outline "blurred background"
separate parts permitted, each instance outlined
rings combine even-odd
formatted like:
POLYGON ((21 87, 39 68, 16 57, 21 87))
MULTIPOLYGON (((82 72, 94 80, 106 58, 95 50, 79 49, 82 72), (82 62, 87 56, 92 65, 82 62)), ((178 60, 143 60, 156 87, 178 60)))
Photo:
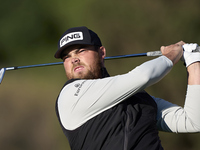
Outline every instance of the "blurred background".
MULTIPOLYGON (((61 35, 70 27, 82 26, 86 26, 96 32, 100 37, 107 50, 107 56, 128 54, 159 50, 161 45, 169 45, 182 40, 189 43, 200 43, 200 0, 169 0, 165 1, 157 0, 152 1, 144 0, 83 0, 5 0, 0 0, 0 68, 55 62, 61 61, 54 58, 54 54, 57 49, 57 43, 61 35)), ((64 70, 62 65, 6 71, 3 81, 0 86, 0 149, 3 150, 63 150, 70 149, 66 138, 62 132, 55 113, 55 102, 59 92, 66 80, 64 70)), ((182 62, 179 62, 163 80, 156 84, 146 89, 150 94, 167 100, 173 103, 184 106, 184 100, 187 86, 186 85, 187 81, 186 70, 182 62)), ((178 134, 159 132, 163 147, 167 150, 195 150, 200 149, 200 134, 178 134)), ((122 74, 127 72, 144 62, 154 58, 146 57, 130 58, 115 60, 107 60, 106 65, 109 72, 112 75, 122 74)))

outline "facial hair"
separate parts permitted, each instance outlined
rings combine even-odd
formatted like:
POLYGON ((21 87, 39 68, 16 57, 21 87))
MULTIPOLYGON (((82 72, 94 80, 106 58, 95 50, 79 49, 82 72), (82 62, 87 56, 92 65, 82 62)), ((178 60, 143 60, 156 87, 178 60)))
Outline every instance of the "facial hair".
POLYGON ((67 78, 70 79, 77 79, 75 78, 82 79, 97 79, 102 77, 102 64, 100 58, 96 58, 98 59, 93 63, 91 67, 88 68, 87 65, 86 65, 83 63, 78 63, 73 66, 71 72, 73 72, 74 68, 78 66, 84 66, 84 67, 87 71, 82 72, 78 72, 77 74, 70 73, 66 73, 67 78))

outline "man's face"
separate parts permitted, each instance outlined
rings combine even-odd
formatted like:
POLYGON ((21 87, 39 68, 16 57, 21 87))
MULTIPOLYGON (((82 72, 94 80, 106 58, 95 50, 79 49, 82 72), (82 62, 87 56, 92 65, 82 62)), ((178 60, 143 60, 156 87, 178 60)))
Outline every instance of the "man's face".
POLYGON ((71 46, 65 50, 62 54, 62 57, 66 74, 67 78, 70 79, 80 78, 81 79, 94 79, 101 78, 101 69, 103 65, 103 58, 100 51, 101 48, 96 50, 94 46, 78 45, 73 45, 75 46, 71 46))

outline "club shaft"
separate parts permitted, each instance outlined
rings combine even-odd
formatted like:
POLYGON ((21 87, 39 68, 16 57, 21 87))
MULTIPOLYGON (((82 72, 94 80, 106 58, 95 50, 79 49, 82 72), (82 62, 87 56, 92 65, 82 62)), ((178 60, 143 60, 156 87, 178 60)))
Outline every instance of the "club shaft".
POLYGON ((8 67, 7 66, 6 70, 13 70, 18 69, 27 68, 38 67, 47 66, 56 65, 63 64, 63 62, 56 62, 54 63, 39 64, 33 65, 22 66, 8 67))
MULTIPOLYGON (((6 70, 13 70, 27 68, 37 67, 48 66, 56 65, 63 64, 63 62, 54 62, 56 63, 52 63, 38 64, 34 65, 20 66, 11 67, 7 67, 6 70)), ((105 57, 105 60, 116 59, 123 58, 134 57, 143 56, 147 56, 147 53, 141 53, 139 54, 122 55, 116 56, 105 57)))
MULTIPOLYGON (((161 51, 152 51, 145 53, 131 54, 125 55, 121 55, 113 56, 105 57, 105 60, 117 59, 122 58, 136 57, 147 56, 160 56, 162 55, 161 51)), ((7 70, 12 70, 25 68, 40 67, 45 66, 49 66, 63 64, 63 62, 53 62, 55 63, 50 63, 40 64, 32 65, 22 66, 10 67, 4 68, 7 70)), ((200 52, 200 46, 199 46, 194 50, 192 51, 194 52, 200 52)))
POLYGON ((139 53, 137 54, 122 55, 114 56, 105 57, 105 60, 116 59, 123 58, 136 57, 143 56, 147 56, 147 53, 139 53))

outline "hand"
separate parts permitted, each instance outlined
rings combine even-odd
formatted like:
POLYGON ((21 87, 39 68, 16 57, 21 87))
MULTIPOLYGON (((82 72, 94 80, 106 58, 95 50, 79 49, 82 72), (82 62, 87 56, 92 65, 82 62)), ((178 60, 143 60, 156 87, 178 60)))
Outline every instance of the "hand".
POLYGON ((197 48, 198 44, 194 43, 195 44, 191 43, 193 44, 184 44, 183 46, 184 50, 182 60, 185 62, 186 66, 187 67, 192 64, 196 62, 199 62, 200 60, 200 52, 191 52, 197 48))
POLYGON ((178 42, 178 43, 167 46, 162 46, 160 49, 162 53, 162 55, 163 55, 170 59, 173 63, 174 64, 175 64, 179 61, 183 54, 183 49, 182 47, 185 43, 182 41, 178 42))

